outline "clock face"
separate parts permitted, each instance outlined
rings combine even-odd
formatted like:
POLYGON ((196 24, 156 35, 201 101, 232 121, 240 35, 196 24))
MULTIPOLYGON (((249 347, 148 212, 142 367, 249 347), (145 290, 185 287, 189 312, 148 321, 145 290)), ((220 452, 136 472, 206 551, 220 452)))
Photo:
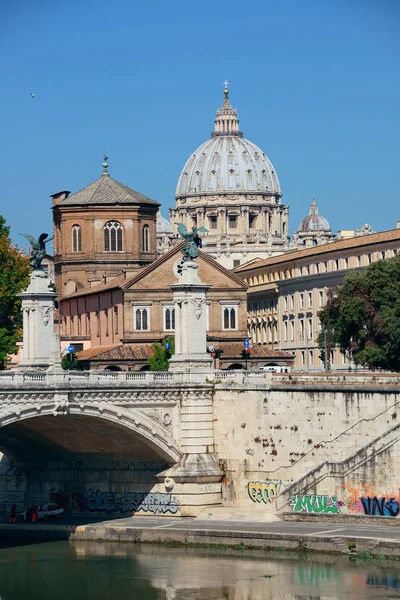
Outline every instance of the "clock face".
POLYGON ((182 270, 183 264, 184 263, 183 258, 175 262, 174 266, 173 267, 173 271, 175 275, 178 279, 180 278, 182 274, 182 270))

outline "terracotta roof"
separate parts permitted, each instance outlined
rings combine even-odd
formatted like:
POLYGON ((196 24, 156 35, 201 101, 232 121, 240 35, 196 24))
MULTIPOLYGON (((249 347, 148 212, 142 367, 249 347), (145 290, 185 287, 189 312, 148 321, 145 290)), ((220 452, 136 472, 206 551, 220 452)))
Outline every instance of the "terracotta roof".
MULTIPOLYGON (((127 289, 143 277, 152 271, 179 251, 186 242, 183 241, 178 243, 168 252, 162 255, 148 266, 140 268, 134 277, 127 279, 124 273, 109 282, 92 287, 83 288, 76 292, 68 296, 64 296, 61 300, 65 300, 111 290, 120 288, 127 289)), ((207 262, 237 282, 240 287, 247 289, 248 285, 244 282, 242 278, 237 275, 232 271, 225 268, 214 259, 203 252, 199 251, 199 255, 207 262)))
POLYGON ((79 360, 87 360, 92 359, 108 361, 109 360, 147 360, 153 353, 152 344, 147 343, 145 344, 136 343, 132 344, 119 344, 109 347, 103 347, 93 348, 79 353, 79 360))
POLYGON ((252 270, 298 260, 309 257, 333 253, 343 250, 377 244, 383 242, 387 242, 400 240, 400 229, 394 229, 378 233, 361 236, 357 236, 349 239, 339 240, 330 243, 285 253, 281 255, 262 260, 255 265, 251 263, 244 264, 234 269, 235 273, 241 273, 252 270))
POLYGON ((106 283, 100 284, 96 286, 83 288, 72 294, 67 296, 63 296, 60 300, 62 301, 68 299, 68 300, 74 298, 111 290, 120 288, 126 279, 126 275, 127 274, 123 273, 106 283))
MULTIPOLYGON (((152 344, 146 343, 147 344, 134 343, 132 344, 119 344, 114 346, 93 348, 80 352, 78 356, 80 360, 99 360, 104 361, 121 360, 147 360, 153 353, 153 349, 152 344)), ((251 349, 251 358, 292 358, 294 353, 270 349, 268 345, 254 345, 251 349)), ((219 342, 215 347, 224 350, 223 358, 242 358, 243 342, 219 342)))
MULTIPOLYGON (((251 358, 292 358, 294 353, 278 350, 273 350, 267 345, 253 345, 250 349, 251 358)), ((218 348, 224 350, 223 358, 232 357, 234 358, 241 357, 244 347, 242 342, 222 342, 216 343, 211 341, 209 345, 214 345, 214 348, 218 348)))
POLYGON ((130 188, 110 177, 106 172, 101 177, 81 190, 59 202, 57 206, 107 205, 124 204, 150 204, 154 206, 160 206, 159 203, 130 188))
POLYGON ((84 350, 80 352, 76 352, 77 357, 81 360, 89 360, 95 357, 100 354, 106 353, 118 347, 120 344, 110 346, 106 347, 101 347, 91 348, 84 350))

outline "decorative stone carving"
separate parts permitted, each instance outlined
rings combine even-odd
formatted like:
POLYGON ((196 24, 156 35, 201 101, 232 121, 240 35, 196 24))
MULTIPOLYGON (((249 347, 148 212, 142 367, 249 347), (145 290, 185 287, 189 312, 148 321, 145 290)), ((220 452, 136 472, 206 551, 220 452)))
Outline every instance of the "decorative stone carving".
POLYGON ((54 416, 60 415, 64 415, 68 414, 68 410, 69 404, 68 400, 64 399, 60 400, 56 400, 54 403, 54 407, 53 412, 54 416))
POLYGON ((131 219, 125 219, 124 221, 124 225, 126 229, 131 229, 133 226, 133 220, 131 219))
POLYGON ((49 322, 51 310, 51 307, 41 306, 40 309, 41 317, 44 325, 47 326, 49 322))
POLYGON ((205 299, 204 297, 202 298, 192 298, 191 301, 194 307, 194 312, 197 319, 201 317, 202 312, 202 308, 205 303, 205 299))
POLYGON ((172 419, 169 413, 165 413, 163 416, 162 421, 165 426, 168 427, 171 425, 172 419))
POLYGON ((364 224, 360 229, 356 229, 356 236, 360 236, 367 235, 374 233, 374 232, 372 228, 369 224, 364 224))
POLYGON ((164 480, 164 485, 167 492, 171 492, 175 485, 175 482, 173 478, 167 476, 164 480))
POLYGON ((94 222, 94 226, 96 229, 100 229, 102 228, 104 224, 103 220, 97 219, 96 218, 94 222))

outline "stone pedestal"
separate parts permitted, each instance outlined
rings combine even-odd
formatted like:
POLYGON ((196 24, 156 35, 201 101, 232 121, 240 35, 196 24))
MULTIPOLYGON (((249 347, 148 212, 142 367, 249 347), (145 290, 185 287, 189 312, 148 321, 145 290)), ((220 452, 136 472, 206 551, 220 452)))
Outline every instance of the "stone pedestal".
POLYGON ((173 297, 175 309, 175 354, 170 361, 170 370, 211 369, 212 361, 206 351, 207 341, 206 337, 207 331, 207 315, 206 292, 210 285, 203 284, 198 275, 198 265, 191 261, 184 261, 180 281, 169 286, 173 291, 173 297))
POLYGON ((26 291, 21 293, 23 318, 23 345, 21 361, 19 367, 25 369, 46 369, 52 367, 61 367, 60 347, 59 336, 54 333, 54 299, 58 294, 48 289, 51 282, 44 271, 37 270, 32 272, 29 285, 26 291))

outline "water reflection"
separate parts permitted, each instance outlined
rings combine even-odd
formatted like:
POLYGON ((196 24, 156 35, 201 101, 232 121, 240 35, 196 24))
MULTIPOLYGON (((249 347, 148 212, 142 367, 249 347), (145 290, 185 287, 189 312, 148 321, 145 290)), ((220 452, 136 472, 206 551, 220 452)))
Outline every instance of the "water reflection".
POLYGON ((351 563, 347 557, 311 556, 276 553, 225 551, 173 548, 157 546, 110 543, 79 543, 55 542, 0 550, 0 600, 45 600, 50 597, 59 600, 99 600, 111 598, 115 600, 289 600, 362 600, 370 598, 393 598, 397 595, 389 590, 400 590, 400 573, 395 563, 351 563))

